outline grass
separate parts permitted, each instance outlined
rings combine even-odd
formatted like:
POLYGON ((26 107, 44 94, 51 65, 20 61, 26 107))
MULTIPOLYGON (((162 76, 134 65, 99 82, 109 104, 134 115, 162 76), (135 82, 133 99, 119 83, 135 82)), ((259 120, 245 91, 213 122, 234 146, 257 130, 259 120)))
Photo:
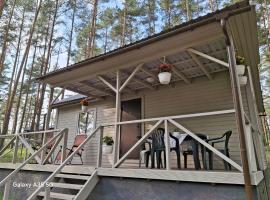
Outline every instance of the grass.
MULTIPOLYGON (((9 200, 15 200, 15 198, 14 197, 10 197, 11 195, 10 193, 9 198, 9 200)), ((4 194, 0 193, 0 200, 3 200, 3 195, 4 194)))
MULTIPOLYGON (((0 156, 0 163, 10 163, 12 162, 14 149, 9 149, 11 148, 7 149, 2 155, 4 156, 0 156)), ((17 162, 23 162, 26 155, 26 148, 19 148, 18 151, 17 158, 17 162)), ((1 200, 1 196, 0 199, 1 200)))

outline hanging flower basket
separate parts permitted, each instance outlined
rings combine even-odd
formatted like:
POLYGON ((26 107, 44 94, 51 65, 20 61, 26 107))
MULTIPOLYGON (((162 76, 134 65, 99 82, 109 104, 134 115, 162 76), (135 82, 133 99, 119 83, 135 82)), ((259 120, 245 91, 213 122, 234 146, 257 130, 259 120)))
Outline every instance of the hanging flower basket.
POLYGON ((81 101, 81 106, 82 112, 87 112, 88 110, 89 103, 87 99, 85 99, 81 101))
POLYGON ((161 64, 159 68, 159 72, 158 77, 161 84, 169 84, 171 80, 171 65, 169 64, 164 63, 162 64, 161 64))

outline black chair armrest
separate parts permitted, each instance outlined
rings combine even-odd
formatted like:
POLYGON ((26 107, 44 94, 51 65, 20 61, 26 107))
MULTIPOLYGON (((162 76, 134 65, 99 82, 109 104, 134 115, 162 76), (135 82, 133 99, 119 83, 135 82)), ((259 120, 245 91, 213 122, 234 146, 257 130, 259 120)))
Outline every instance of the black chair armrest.
POLYGON ((172 133, 169 133, 170 137, 175 140, 176 146, 174 147, 179 148, 179 139, 171 134, 172 133))
POLYGON ((171 134, 170 132, 169 134, 171 138, 173 138, 177 143, 179 140, 179 139, 171 134))
POLYGON ((207 139, 204 141, 209 142, 216 140, 219 140, 223 138, 224 138, 224 134, 223 136, 214 138, 207 139))
POLYGON ((213 144, 225 142, 227 140, 223 139, 218 139, 220 140, 214 140, 209 143, 212 143, 213 144))

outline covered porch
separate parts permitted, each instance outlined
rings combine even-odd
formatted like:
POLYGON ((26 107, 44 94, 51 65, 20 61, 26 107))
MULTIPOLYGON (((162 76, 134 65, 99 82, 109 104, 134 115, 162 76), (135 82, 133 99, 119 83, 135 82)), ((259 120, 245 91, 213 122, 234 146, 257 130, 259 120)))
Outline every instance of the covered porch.
MULTIPOLYGON (((251 196, 252 185, 258 185, 264 178, 263 172, 266 168, 262 139, 263 135, 259 114, 263 109, 258 73, 259 56, 258 51, 255 8, 244 3, 214 13, 113 51, 81 62, 40 77, 39 81, 49 84, 52 88, 60 87, 86 96, 90 104, 88 108, 95 108, 97 115, 95 128, 79 146, 76 150, 67 156, 65 151, 62 151, 59 165, 50 167, 47 162, 52 154, 62 142, 62 150, 69 146, 67 139, 73 134, 73 130, 67 130, 64 123, 58 122, 56 133, 51 140, 57 141, 49 153, 44 156, 46 147, 50 142, 45 140, 46 136, 44 131, 42 147, 36 151, 32 151, 30 156, 26 161, 35 159, 40 163, 36 166, 25 163, 19 167, 13 164, 0 165, 5 168, 16 169, 14 173, 21 169, 28 170, 33 166, 32 170, 52 170, 52 174, 46 181, 50 180, 65 168, 72 168, 72 173, 77 174, 83 169, 90 169, 89 174, 99 176, 195 182, 246 185, 247 196, 251 196), (164 131, 162 138, 164 145, 161 168, 157 169, 157 159, 149 163, 148 168, 143 161, 139 166, 144 145, 151 140, 150 147, 154 148, 153 141, 154 135, 160 127, 164 131), (187 168, 183 157, 184 148, 177 149, 181 155, 179 167, 175 153, 171 151, 171 140, 173 132, 178 132, 185 135, 194 144, 191 150, 192 154, 187 156, 187 168), (172 76, 168 85, 160 84, 158 77, 158 66, 164 62, 170 65, 172 76), (248 80, 241 87, 237 69, 235 54, 236 49, 238 55, 244 57, 247 65, 244 75, 248 80), (113 154, 102 153, 103 136, 112 136, 114 141, 113 154), (84 165, 71 165, 70 161, 83 147, 84 165), (229 139, 223 138, 221 143, 213 145, 208 139, 220 137, 228 131, 232 131, 229 139), (127 111, 123 108, 126 102, 139 98, 140 104, 127 111), (221 151, 227 141, 229 154, 221 151), (213 154, 213 160, 208 156, 213 154)), ((17 134, 14 139, 21 140, 21 135, 17 134)), ((6 183, 10 179, 6 178, 0 183, 6 183)), ((53 108, 49 107, 48 116, 53 108)), ((41 189, 30 196, 35 196, 41 189)), ((150 159, 154 158, 151 153, 150 159)))
MULTIPOLYGON (((138 150, 141 146, 157 128, 162 127, 165 131, 164 136, 166 160, 166 170, 177 169, 175 156, 170 155, 169 134, 175 129, 185 133, 200 145, 214 154, 214 169, 223 171, 223 160, 231 166, 232 170, 245 174, 248 182, 248 174, 262 170, 266 167, 263 152, 261 140, 261 127, 258 115, 263 110, 257 67, 259 61, 255 15, 255 11, 252 6, 243 6, 233 11, 228 10, 221 13, 218 12, 180 26, 172 30, 151 37, 108 53, 73 65, 48 74, 38 80, 48 83, 53 87, 61 87, 87 96, 87 100, 94 106, 104 101, 115 101, 115 110, 110 110, 113 117, 105 117, 97 120, 97 127, 101 127, 102 132, 100 138, 104 135, 111 135, 114 139, 114 150, 112 156, 102 156, 99 139, 91 149, 92 158, 101 158, 99 166, 118 168, 139 168, 138 159, 134 162, 128 159, 134 151, 138 150), (198 137, 196 133, 202 133, 211 138, 220 136, 228 130, 232 130, 232 137, 229 142, 231 154, 230 158, 219 151, 219 146, 215 147, 198 137), (134 124, 140 127, 140 139, 134 142, 125 152, 121 152, 121 138, 123 134, 123 126, 134 124), (122 106, 124 101, 140 98, 142 102, 140 117, 134 120, 122 120, 123 114, 122 106), (161 85, 157 77, 158 71, 157 66, 164 62, 172 66, 172 78, 169 85, 161 85), (245 58, 246 65, 245 74, 247 82, 244 86, 240 86, 235 57, 235 51, 245 58), (98 149, 95 156, 92 152, 98 149), (224 95, 220 96, 223 91, 224 95)), ((200 158, 201 167, 191 166, 190 169, 206 169, 203 165, 204 160, 200 158)))

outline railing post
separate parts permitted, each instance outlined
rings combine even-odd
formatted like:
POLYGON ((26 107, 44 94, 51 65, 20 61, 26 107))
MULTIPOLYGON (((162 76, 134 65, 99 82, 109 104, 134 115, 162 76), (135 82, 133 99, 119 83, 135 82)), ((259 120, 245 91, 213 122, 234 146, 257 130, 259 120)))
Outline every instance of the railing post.
POLYGON ((5 185, 4 191, 3 200, 9 200, 9 196, 11 184, 11 179, 8 179, 5 185))
POLYGON ((17 159, 18 149, 19 137, 17 136, 16 135, 15 144, 13 155, 12 163, 15 164, 17 159))
POLYGON ((63 137, 62 152, 61 159, 61 163, 63 163, 66 158, 66 150, 67 146, 68 134, 68 129, 62 134, 64 134, 63 137))
POLYGON ((170 170, 170 139, 168 127, 168 121, 166 120, 164 120, 165 136, 165 143, 166 149, 165 153, 166 157, 166 169, 169 170, 170 170))
POLYGON ((103 134, 104 128, 102 125, 100 128, 100 134, 98 146, 98 150, 97 163, 97 168, 101 167, 102 163, 102 150, 103 138, 103 134))
POLYGON ((45 200, 50 200, 51 199, 50 196, 50 187, 44 186, 45 190, 45 200))
POLYGON ((257 170, 257 168, 255 154, 253 141, 252 134, 252 129, 250 124, 246 124, 245 126, 246 132, 245 130, 246 135, 245 140, 246 138, 246 143, 248 148, 247 149, 249 164, 249 168, 251 173, 254 172, 258 171, 257 170))
MULTIPOLYGON (((47 136, 47 132, 44 132, 43 135, 42 146, 44 146, 46 142, 47 136)), ((46 150, 42 150, 41 153, 41 163, 43 163, 45 151, 46 150)))

